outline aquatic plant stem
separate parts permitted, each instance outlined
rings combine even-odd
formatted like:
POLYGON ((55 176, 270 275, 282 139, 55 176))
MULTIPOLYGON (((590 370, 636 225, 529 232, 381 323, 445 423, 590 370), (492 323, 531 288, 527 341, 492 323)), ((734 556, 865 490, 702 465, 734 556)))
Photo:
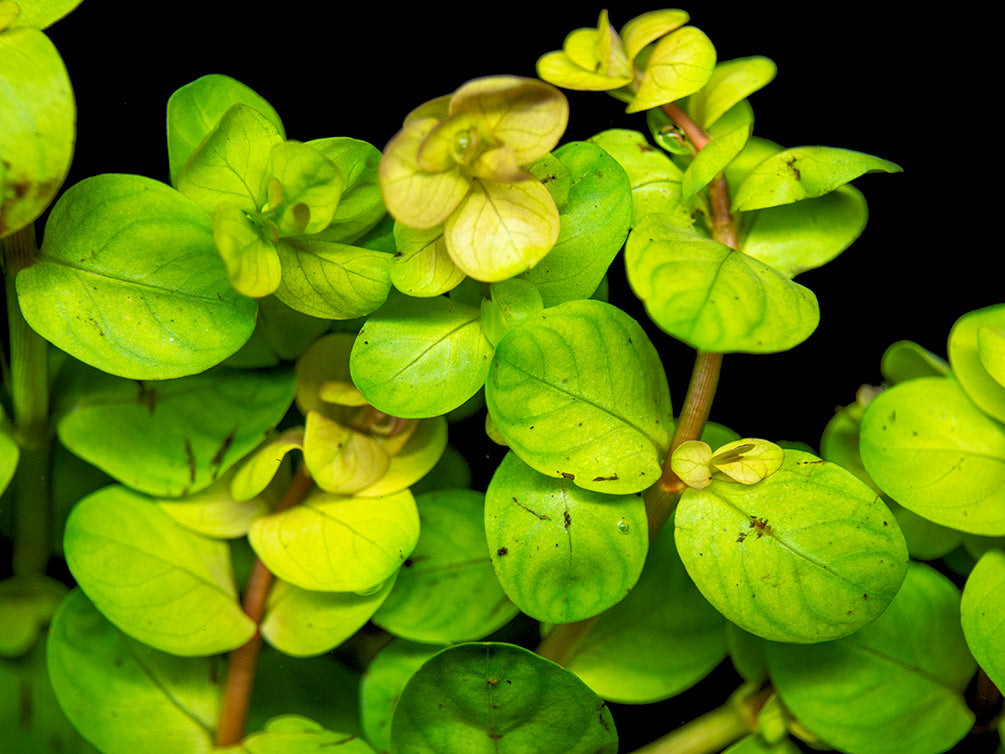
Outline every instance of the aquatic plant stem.
POLYGON ((20 457, 12 483, 16 533, 14 539, 13 570, 15 574, 43 573, 49 557, 49 529, 51 517, 50 475, 51 443, 49 428, 49 398, 48 343, 29 326, 22 313, 15 288, 15 278, 18 272, 32 264, 38 253, 34 225, 30 225, 0 240, 0 250, 4 263, 10 350, 9 370, 5 375, 10 390, 14 433, 20 450, 20 457))
MULTIPOLYGON (((261 633, 257 629, 255 635, 245 644, 230 653, 221 707, 217 736, 217 745, 221 747, 238 744, 244 737, 258 660, 262 643, 261 633)), ((259 626, 264 616, 268 594, 273 582, 273 575, 260 559, 256 559, 245 592, 243 603, 244 612, 259 626)), ((285 510, 301 502, 313 486, 313 479, 303 466, 294 476, 275 512, 285 510)))

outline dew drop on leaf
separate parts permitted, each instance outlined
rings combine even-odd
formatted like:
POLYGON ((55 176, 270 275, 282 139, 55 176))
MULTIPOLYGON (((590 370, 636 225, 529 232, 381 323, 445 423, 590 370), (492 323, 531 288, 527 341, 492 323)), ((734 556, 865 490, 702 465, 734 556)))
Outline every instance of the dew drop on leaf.
POLYGON ((618 522, 617 527, 621 534, 628 534, 630 530, 628 523, 623 519, 618 522))

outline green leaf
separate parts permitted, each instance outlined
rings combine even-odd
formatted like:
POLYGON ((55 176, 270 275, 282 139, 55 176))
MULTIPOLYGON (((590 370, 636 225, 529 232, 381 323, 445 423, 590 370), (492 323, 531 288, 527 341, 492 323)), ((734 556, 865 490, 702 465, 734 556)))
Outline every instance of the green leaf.
POLYGON ((455 264, 448 253, 441 226, 425 230, 415 230, 395 221, 393 233, 397 250, 390 268, 390 279, 395 288, 408 296, 421 297, 435 297, 447 292, 457 286, 466 276, 455 264))
POLYGON ((901 590, 882 616, 853 635, 834 641, 806 645, 767 643, 766 648, 771 678, 783 701, 799 722, 834 748, 853 754, 931 754, 947 751, 969 731, 975 719, 962 695, 975 668, 960 627, 960 593, 947 578, 925 565, 912 562, 901 590))
POLYGON ((203 656, 232 650, 246 643, 255 634, 256 626, 243 611, 236 593, 228 546, 180 526, 151 501, 115 485, 93 493, 78 503, 67 521, 63 544, 67 563, 75 579, 97 608, 118 628, 130 636, 159 650, 183 656, 203 656))
POLYGON ((303 449, 304 463, 319 487, 324 491, 344 495, 351 495, 379 481, 386 473, 390 464, 390 454, 375 438, 332 420, 317 411, 309 411, 306 418, 303 449))
POLYGON ((869 172, 901 172, 901 168, 896 164, 871 155, 844 149, 817 146, 786 149, 761 162, 737 188, 733 200, 733 210, 744 211, 777 206, 823 195, 869 172))
POLYGON ((982 555, 967 578, 960 606, 962 629, 968 646, 980 666, 999 689, 1005 687, 1005 636, 1001 606, 1005 597, 1005 552, 999 549, 991 549, 982 555))
POLYGON ((292 370, 284 369, 252 372, 219 368, 185 378, 158 382, 138 382, 107 375, 79 364, 65 366, 59 385, 56 426, 60 441, 73 453, 95 465, 128 486, 159 497, 182 497, 205 488, 259 444, 264 435, 277 425, 290 406, 295 391, 292 370))
POLYGON ((225 112, 219 122, 201 143, 178 173, 176 183, 178 190, 207 212, 213 214, 221 204, 229 204, 245 213, 259 213, 265 198, 265 180, 271 157, 271 150, 283 143, 282 133, 270 119, 253 107, 242 104, 235 104, 225 112))
POLYGON ((229 282, 238 293, 251 298, 260 298, 275 293, 281 282, 282 270, 276 242, 262 233, 262 228, 250 218, 248 214, 233 204, 225 203, 219 206, 213 216, 213 240, 226 268, 229 282))
POLYGON ((751 135, 753 124, 753 113, 749 105, 745 102, 731 109, 717 124, 712 132, 713 138, 693 157, 684 173, 682 181, 682 198, 687 201, 713 181, 742 151, 751 135))
POLYGON ((745 254, 679 226, 667 215, 653 214, 645 217, 633 230, 626 245, 625 260, 628 279, 634 291, 644 303, 647 313, 662 330, 697 349, 714 352, 772 353, 793 348, 812 334, 819 321, 818 303, 812 292, 788 279, 777 270, 745 254))
POLYGON ((279 365, 283 361, 294 361, 332 325, 328 320, 313 317, 296 311, 271 295, 259 300, 259 310, 255 330, 251 338, 239 352, 226 361, 223 365, 241 368, 259 368, 279 365))
POLYGON ((62 583, 41 574, 23 574, 0 581, 0 658, 15 658, 24 655, 32 648, 43 633, 54 610, 68 591, 62 583))
POLYGON ((36 642, 27 655, 15 661, 0 659, 0 750, 7 752, 59 752, 63 754, 99 754, 97 750, 75 729, 61 709, 52 688, 46 666, 46 639, 43 632, 40 641, 36 642))
POLYGON ((213 749, 213 734, 216 727, 220 692, 216 679, 223 676, 217 658, 181 658, 158 651, 119 632, 98 611, 77 588, 64 600, 53 619, 48 642, 48 668, 54 691, 64 712, 76 728, 105 754, 133 754, 140 751, 152 754, 175 754, 181 751, 193 754, 209 754, 213 749))
POLYGON ((263 182, 267 182, 270 198, 267 214, 274 218, 281 237, 316 233, 327 228, 333 219, 345 186, 345 178, 340 168, 320 152, 308 145, 294 141, 287 141, 275 145, 270 152, 263 182), (275 186, 279 189, 273 197, 275 186))
POLYGON ((56 48, 45 34, 33 28, 14 28, 0 34, 0 172, 0 238, 19 230, 38 218, 54 199, 68 173, 74 150, 76 134, 76 105, 66 68, 56 48))
POLYGON ((267 721, 264 731, 247 736, 241 743, 239 751, 248 754, 326 754, 336 747, 339 754, 373 754, 373 749, 363 740, 353 735, 327 730, 320 724, 299 715, 283 715, 267 721))
POLYGON ((495 345, 507 331, 527 317, 539 313, 544 307, 540 291, 532 282, 521 278, 513 278, 490 285, 489 298, 483 299, 481 307, 481 320, 483 329, 490 342, 495 345))
POLYGON ((318 318, 346 320, 365 316, 376 310, 385 302, 391 288, 389 273, 391 258, 389 254, 352 245, 309 238, 291 238, 280 241, 277 248, 282 269, 282 278, 275 296, 285 304, 296 311, 318 318))
POLYGON ((360 594, 349 592, 322 592, 305 590, 279 580, 270 590, 265 613, 260 629, 263 637, 274 647, 285 654, 297 657, 321 655, 340 645, 364 625, 387 598, 395 582, 392 577, 372 593, 360 594))
POLYGON ((867 472, 881 489, 906 508, 934 522, 970 533, 992 536, 1005 535, 1005 427, 980 412, 953 377, 924 377, 897 384, 881 393, 869 404, 862 421, 860 452, 867 472))
POLYGON ((687 108, 691 116, 701 128, 707 129, 735 105, 772 81, 776 74, 777 68, 774 62, 764 56, 754 56, 721 62, 717 64, 704 88, 690 97, 687 104, 687 108))
POLYGON ((641 577, 626 597, 611 609, 603 613, 587 635, 575 648, 565 665, 604 699, 623 703, 644 704, 668 698, 694 685, 722 661, 726 653, 725 620, 702 596, 687 574, 675 549, 672 527, 665 527, 651 547, 641 577))
POLYGON ((409 679, 424 662, 441 650, 443 646, 415 643, 400 639, 394 639, 384 647, 368 665, 360 686, 360 713, 363 729, 368 740, 378 751, 387 752, 390 748, 390 727, 393 712, 401 692, 409 679))
POLYGON ((661 459, 666 452, 673 423, 669 390, 658 354, 639 324, 617 307, 595 300, 570 301, 548 309, 509 331, 499 342, 486 385, 486 400, 493 422, 508 444, 527 464, 543 474, 568 479, 585 489, 616 494, 639 492, 659 479, 661 459))
POLYGON ((868 214, 867 204, 862 194, 852 186, 844 185, 825 195, 791 204, 747 212, 742 215, 743 235, 740 247, 741 251, 771 266, 791 278, 805 271, 819 267, 834 259, 857 239, 865 227, 868 214))
POLYGON ((518 610, 506 597, 493 569, 486 540, 484 520, 484 494, 472 490, 456 489, 427 493, 416 497, 421 528, 418 543, 399 574, 392 593, 373 617, 374 623, 397 636, 420 642, 444 644, 478 639, 495 631, 515 616, 518 610))
POLYGON ((31 327, 56 346, 99 369, 133 379, 164 379, 202 372, 236 352, 249 338, 255 325, 256 303, 232 290, 213 242, 210 218, 187 198, 161 183, 137 176, 106 174, 83 180, 65 192, 50 214, 41 251, 36 263, 17 274, 17 291, 22 310, 31 327))
POLYGON ((19 13, 8 28, 29 27, 37 29, 44 29, 63 18, 71 12, 80 4, 81 0, 21 0, 13 5, 18 6, 19 13))
POLYGON ((405 490, 385 497, 368 499, 313 492, 301 505, 255 520, 249 532, 249 541, 259 557, 278 578, 307 590, 331 592, 366 592, 379 587, 397 571, 415 547, 419 532, 419 521, 414 499, 409 491, 405 490))
POLYGON ((949 364, 943 359, 914 342, 903 340, 894 343, 886 349, 881 360, 881 372, 887 383, 894 384, 918 377, 926 377, 945 376, 950 372, 949 364))
POLYGON ((560 212, 561 225, 558 237, 547 256, 533 268, 519 276, 536 284, 547 307, 566 301, 590 297, 600 284, 624 243, 632 217, 631 188, 626 175, 617 162, 601 148, 588 142, 571 142, 552 153, 569 172, 568 196, 560 212))
POLYGON ((539 474, 512 452, 507 454, 492 477, 485 499, 485 530, 493 566, 506 594, 523 612, 543 622, 562 623, 575 622, 598 614, 620 602, 639 578, 648 546, 647 525, 644 502, 638 495, 600 493, 578 487, 569 480, 539 474))
POLYGON ((616 159, 628 176, 632 192, 632 226, 637 225, 644 216, 653 212, 672 214, 679 218, 682 225, 690 225, 690 209, 683 203, 681 186, 682 172, 664 152, 649 145, 645 135, 637 131, 622 129, 610 129, 590 138, 590 142, 598 145, 616 159))
POLYGON ((999 353, 997 343, 989 338, 992 334, 1000 332, 1005 325, 1005 305, 996 305, 969 312, 960 317, 953 325, 948 340, 948 354, 952 372, 971 400, 985 413, 999 421, 1005 421, 1005 387, 988 369, 985 363, 999 353))
POLYGON ((802 643, 825 641, 848 635, 875 619, 889 605, 902 581, 907 563, 907 547, 892 515, 872 490, 848 471, 801 451, 787 449, 781 469, 757 484, 749 487, 714 480, 705 490, 686 489, 675 512, 676 542, 681 559, 703 595, 725 616, 749 632, 773 640, 802 643))
POLYGON ((299 426, 287 429, 271 437, 242 462, 232 479, 230 491, 234 499, 238 501, 252 500, 266 489, 275 476, 288 453, 303 447, 304 428, 299 426))
POLYGON ((323 233, 322 240, 351 243, 371 229, 386 215, 379 184, 378 172, 381 152, 368 142, 348 137, 331 137, 304 142, 306 146, 313 148, 337 166, 345 178, 345 186, 330 225, 323 233))
POLYGON ((447 418, 440 416, 419 420, 415 429, 404 445, 391 457, 389 466, 381 479, 355 493, 360 497, 377 497, 394 493, 410 487, 424 478, 429 471, 437 464, 447 446, 447 418))
POLYGON ((642 80, 627 112, 639 112, 670 103, 687 96, 703 88, 710 78, 716 63, 716 52, 712 43, 706 35, 695 27, 685 26, 663 37, 657 44, 648 59, 642 80))
POLYGON ((464 403, 483 386, 493 348, 481 330, 479 309, 441 297, 422 299, 395 297, 368 319, 354 343, 350 360, 351 378, 370 404, 389 415, 403 417, 429 417, 444 414, 464 403))
POLYGON ((175 91, 167 102, 167 139, 171 181, 176 186, 179 173, 192 154, 199 148, 205 138, 211 134, 231 107, 238 105, 249 106, 264 116, 281 138, 285 139, 285 131, 281 120, 272 106, 263 98, 246 85, 230 77, 219 74, 210 74, 201 77, 175 91))
POLYGON ((472 754, 524 754, 529 751, 560 751, 569 754, 612 754, 617 751, 617 736, 610 710, 577 677, 567 670, 520 647, 505 643, 461 644, 444 650, 426 662, 405 686, 393 715, 391 733, 391 754, 447 754, 463 750, 472 754))

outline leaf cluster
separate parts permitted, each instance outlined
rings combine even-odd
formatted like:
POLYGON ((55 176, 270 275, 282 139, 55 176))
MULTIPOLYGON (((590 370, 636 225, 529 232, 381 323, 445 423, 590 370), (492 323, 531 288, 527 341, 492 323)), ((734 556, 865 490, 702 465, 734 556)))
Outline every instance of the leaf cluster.
POLYGON ((0 524, 20 536, 32 505, 45 511, 41 555, 63 557, 73 581, 64 585, 28 567, 0 585, 0 720, 34 708, 32 724, 0 727, 6 748, 28 750, 43 734, 78 752, 304 752, 617 751, 618 735, 608 702, 648 705, 693 687, 728 658, 743 682, 726 709, 729 751, 793 752, 797 740, 854 754, 936 754, 961 741, 977 720, 964 695, 974 676, 1005 685, 1000 603, 1005 577, 999 538, 1005 535, 1005 307, 976 310, 955 323, 946 360, 904 341, 883 356, 884 385, 836 414, 814 449, 747 436, 705 419, 713 391, 692 390, 676 413, 651 326, 706 356, 789 351, 814 333, 821 313, 814 292, 794 279, 837 258, 865 228, 867 202, 852 180, 900 167, 879 157, 830 146, 784 146, 755 135, 751 96, 774 78, 775 64, 761 56, 719 62, 713 43, 678 9, 643 14, 616 31, 606 13, 537 61, 540 80, 507 75, 478 78, 412 110, 384 149, 347 136, 292 140, 274 106, 245 83, 214 73, 178 88, 165 109, 169 182, 116 172, 90 176, 58 194, 73 152, 74 102, 63 64, 41 30, 75 3, 0 1, 0 229, 11 308, 10 417, 0 416, 0 481, 6 489, 0 524), (569 115, 564 89, 606 92, 645 117, 646 131, 610 128, 586 140, 561 143, 569 115), (502 457, 483 490, 473 483, 460 422, 473 419, 502 457), (650 321, 640 322, 608 298, 607 273, 618 260, 650 321), (40 249, 20 244, 52 201, 40 249), (234 678, 259 671, 255 695, 234 678), (10 61, 27 55, 35 62, 28 77, 10 61))

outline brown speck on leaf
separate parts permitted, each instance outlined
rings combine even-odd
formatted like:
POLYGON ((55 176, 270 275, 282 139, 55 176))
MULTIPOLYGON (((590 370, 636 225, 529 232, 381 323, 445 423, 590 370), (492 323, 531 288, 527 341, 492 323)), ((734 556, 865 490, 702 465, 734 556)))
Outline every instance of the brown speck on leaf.
POLYGON ((497 556, 504 556, 508 554, 508 548, 504 547, 499 547, 496 552, 497 556))
POLYGON ((564 511, 564 526, 567 531, 571 527, 572 521, 571 516, 568 511, 564 511))

